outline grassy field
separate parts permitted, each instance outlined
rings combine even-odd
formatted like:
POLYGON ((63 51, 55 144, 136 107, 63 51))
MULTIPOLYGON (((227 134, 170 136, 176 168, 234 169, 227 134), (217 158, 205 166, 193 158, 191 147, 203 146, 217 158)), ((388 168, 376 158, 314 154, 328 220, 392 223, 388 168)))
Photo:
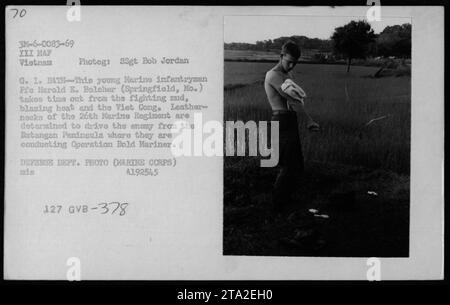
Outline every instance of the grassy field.
MULTIPOLYGON (((378 69, 370 67, 353 67, 349 75, 345 71, 345 67, 336 65, 299 64, 296 68, 295 78, 307 93, 306 108, 309 113, 321 126, 323 132, 312 134, 300 129, 306 160, 340 163, 387 169, 403 174, 409 174, 410 158, 410 77, 397 77, 375 78, 369 77, 378 69), (373 119, 388 116, 372 123, 366 127, 364 126, 373 119)), ((265 72, 274 65, 269 63, 251 63, 225 62, 225 71, 224 116, 225 120, 270 120, 270 109, 263 86, 265 72)))
MULTIPOLYGON (((377 68, 354 66, 347 75, 344 65, 299 64, 296 68, 295 79, 307 93, 306 109, 321 126, 321 133, 310 133, 301 127, 300 134, 305 157, 306 171, 303 180, 296 193, 298 203, 287 207, 279 219, 268 211, 272 186, 278 169, 259 168, 257 158, 226 157, 224 166, 225 184, 224 213, 224 254, 245 255, 308 255, 341 256, 408 256, 409 212, 409 192, 411 109, 410 76, 373 78, 377 68), (289 235, 314 236, 300 245, 289 243, 289 235), (307 208, 314 208, 328 214, 328 219, 321 219, 307 212, 307 208), (369 195, 367 191, 375 191, 377 195, 369 195), (384 117, 368 125, 371 120, 384 117), (322 242, 327 246, 317 247, 322 242)), ((265 73, 275 64, 267 63, 225 62, 224 119, 233 121, 270 120, 270 109, 263 86, 265 73)))

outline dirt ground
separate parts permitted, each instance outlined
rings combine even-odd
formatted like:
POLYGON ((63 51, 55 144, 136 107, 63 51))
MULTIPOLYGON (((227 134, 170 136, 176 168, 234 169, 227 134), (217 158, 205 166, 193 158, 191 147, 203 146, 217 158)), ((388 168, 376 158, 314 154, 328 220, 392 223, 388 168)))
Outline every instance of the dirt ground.
POLYGON ((410 183, 409 176, 402 176, 392 172, 343 165, 312 162, 305 162, 306 169, 294 196, 295 200, 287 205, 278 213, 273 211, 270 204, 272 187, 278 168, 260 168, 258 158, 226 157, 224 167, 224 226, 223 255, 302 256, 369 257, 407 257, 409 253, 409 221, 410 183))

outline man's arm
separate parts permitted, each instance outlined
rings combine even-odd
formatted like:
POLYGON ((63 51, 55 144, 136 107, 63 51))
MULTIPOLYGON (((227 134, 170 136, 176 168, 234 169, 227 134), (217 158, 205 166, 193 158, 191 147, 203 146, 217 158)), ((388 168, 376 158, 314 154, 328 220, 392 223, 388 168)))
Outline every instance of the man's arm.
POLYGON ((268 84, 274 89, 278 92, 277 93, 287 100, 288 102, 290 101, 294 101, 292 97, 291 97, 282 90, 281 87, 284 81, 283 80, 281 76, 274 72, 272 72, 268 75, 267 80, 268 84))
POLYGON ((302 103, 301 103, 296 102, 291 104, 291 108, 295 111, 296 111, 298 117, 299 116, 305 118, 306 122, 306 127, 311 130, 317 130, 320 128, 319 124, 316 123, 307 112, 302 103))
MULTIPOLYGON (((308 129, 315 130, 319 128, 319 126, 309 115, 306 111, 303 105, 284 92, 281 88, 283 81, 282 77, 275 73, 271 73, 268 77, 268 82, 281 96, 287 100, 288 106, 298 113, 297 114, 306 119, 306 125, 308 129)), ((292 76, 292 74, 289 75, 292 76)))

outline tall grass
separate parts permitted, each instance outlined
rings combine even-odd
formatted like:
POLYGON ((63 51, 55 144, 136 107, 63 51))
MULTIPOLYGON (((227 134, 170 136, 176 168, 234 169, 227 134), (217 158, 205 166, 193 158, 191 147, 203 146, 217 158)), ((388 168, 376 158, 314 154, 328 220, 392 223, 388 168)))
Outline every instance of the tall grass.
MULTIPOLYGON (((369 77, 378 69, 370 67, 352 67, 351 74, 346 74, 343 66, 321 65, 299 65, 296 69, 296 80, 308 94, 306 105, 307 112, 321 125, 322 131, 318 133, 310 133, 304 128, 300 128, 303 149, 306 161, 310 160, 357 165, 373 168, 382 168, 409 175, 410 165, 410 118, 411 114, 410 93, 410 76, 390 77, 376 79, 369 77), (371 119, 387 116, 366 126, 371 119)), ((264 90, 263 83, 265 72, 271 68, 274 64, 260 63, 244 63, 226 62, 225 70, 224 119, 229 120, 255 121, 270 120, 271 112, 264 90)), ((300 122, 303 127, 305 122, 300 122)))

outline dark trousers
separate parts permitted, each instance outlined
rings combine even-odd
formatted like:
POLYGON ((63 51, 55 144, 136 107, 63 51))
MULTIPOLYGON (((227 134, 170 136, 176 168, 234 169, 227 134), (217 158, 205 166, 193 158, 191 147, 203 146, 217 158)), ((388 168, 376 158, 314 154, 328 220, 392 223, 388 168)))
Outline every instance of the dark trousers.
POLYGON ((276 210, 288 203, 292 200, 292 195, 298 185, 298 181, 304 170, 304 161, 298 129, 298 125, 296 112, 292 111, 279 113, 275 111, 272 117, 272 121, 279 121, 279 173, 275 181, 272 200, 273 208, 276 210))

